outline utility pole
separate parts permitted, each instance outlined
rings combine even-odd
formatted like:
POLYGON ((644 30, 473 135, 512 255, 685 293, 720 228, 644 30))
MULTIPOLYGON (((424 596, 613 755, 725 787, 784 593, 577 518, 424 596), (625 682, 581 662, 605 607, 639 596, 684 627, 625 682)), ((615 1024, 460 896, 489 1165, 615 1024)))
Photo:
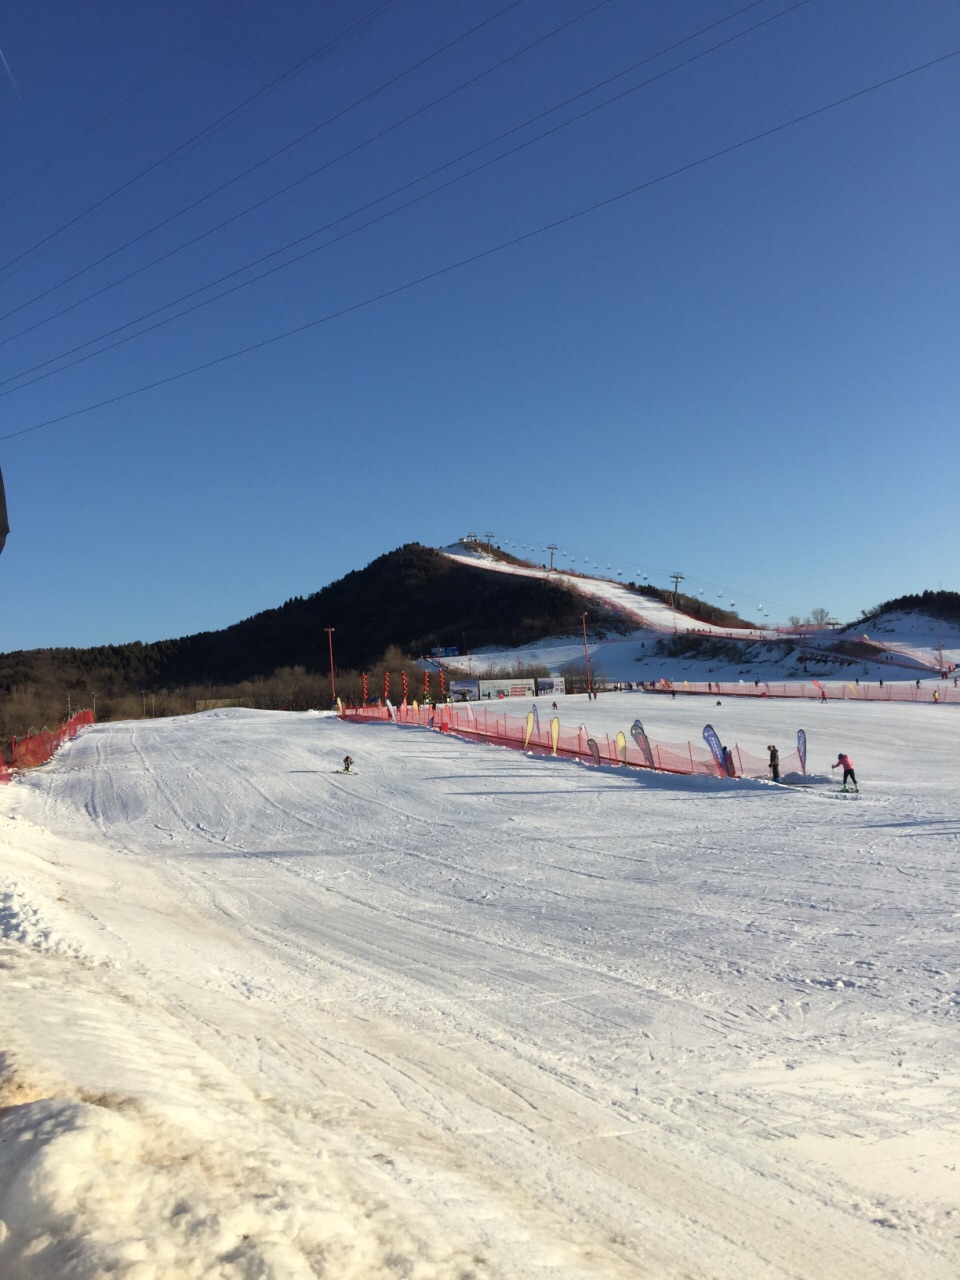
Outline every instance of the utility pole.
POLYGON ((677 611, 678 605, 677 600, 679 583, 684 580, 684 574, 676 573, 669 575, 674 584, 673 599, 674 621, 674 632, 677 633, 677 611))
POLYGON ((554 555, 559 549, 556 544, 548 544, 545 549, 550 552, 550 571, 554 571, 554 555))
POLYGON ((331 705, 334 706, 336 701, 334 666, 333 643, 332 637, 335 628, 331 627, 325 627, 328 636, 331 692, 331 705))
POLYGON ((585 669, 588 699, 592 696, 592 688, 587 640, 586 624, 587 614, 585 611, 582 615, 584 653, 585 659, 585 669))

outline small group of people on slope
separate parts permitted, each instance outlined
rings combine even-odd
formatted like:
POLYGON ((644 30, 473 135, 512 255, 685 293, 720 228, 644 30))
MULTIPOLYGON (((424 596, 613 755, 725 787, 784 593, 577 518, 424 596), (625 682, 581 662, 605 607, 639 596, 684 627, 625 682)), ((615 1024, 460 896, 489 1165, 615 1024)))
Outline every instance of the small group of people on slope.
MULTIPOLYGON (((843 780, 841 789, 847 792, 850 788, 847 783, 852 783, 853 790, 860 792, 852 761, 846 753, 841 752, 831 768, 843 767, 843 780)), ((768 744, 767 748, 769 755, 769 765, 772 781, 780 782, 780 762, 778 748, 772 744, 768 744)))

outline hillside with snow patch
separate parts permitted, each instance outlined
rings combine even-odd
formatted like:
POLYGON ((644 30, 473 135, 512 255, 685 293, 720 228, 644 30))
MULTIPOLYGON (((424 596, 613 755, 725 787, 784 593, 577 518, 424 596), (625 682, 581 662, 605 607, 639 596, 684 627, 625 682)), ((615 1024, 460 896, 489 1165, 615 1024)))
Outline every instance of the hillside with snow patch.
MULTIPOLYGON (((634 635, 599 638, 588 629, 588 652, 608 680, 617 682, 665 679, 728 680, 744 677, 772 680, 797 679, 808 673, 826 678, 855 674, 871 680, 925 679, 960 666, 960 627, 917 613, 891 612, 870 620, 868 632, 853 628, 729 628, 706 622, 608 579, 504 561, 495 555, 456 544, 441 550, 446 557, 500 574, 517 575, 554 581, 582 596, 585 609, 596 600, 637 625, 634 635), (730 641, 738 651, 705 645, 703 657, 689 651, 662 653, 667 646, 656 642, 674 637, 701 637, 706 641, 730 641)), ((545 665, 558 672, 583 662, 583 644, 579 637, 558 637, 514 649, 500 648, 471 653, 467 669, 476 674, 510 664, 545 665)))

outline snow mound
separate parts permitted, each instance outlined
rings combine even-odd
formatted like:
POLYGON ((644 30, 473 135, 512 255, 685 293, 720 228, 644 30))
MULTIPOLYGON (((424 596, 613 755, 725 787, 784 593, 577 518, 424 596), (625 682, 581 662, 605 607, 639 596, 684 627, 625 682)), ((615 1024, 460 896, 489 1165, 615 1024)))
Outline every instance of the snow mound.
POLYGON ((5 888, 0 889, 0 940, 16 943, 39 951, 79 957, 85 956, 84 950, 58 927, 51 923, 16 885, 10 884, 5 888))

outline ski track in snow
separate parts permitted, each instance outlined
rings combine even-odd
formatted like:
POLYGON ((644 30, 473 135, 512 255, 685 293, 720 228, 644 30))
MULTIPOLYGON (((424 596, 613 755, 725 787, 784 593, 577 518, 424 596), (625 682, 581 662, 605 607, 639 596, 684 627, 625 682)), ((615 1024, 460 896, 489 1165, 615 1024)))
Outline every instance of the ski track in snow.
POLYGON ((960 1268, 958 895, 960 814, 955 785, 960 716, 950 707, 668 699, 627 694, 561 700, 560 720, 613 734, 641 714, 651 738, 696 741, 706 719, 754 754, 808 731, 810 787, 658 776, 542 759, 396 726, 348 726, 326 716, 236 711, 92 727, 43 768, 0 791, 0 1268, 4 1280, 102 1277, 266 1277, 563 1278, 955 1277, 960 1268), (864 792, 857 803, 838 805, 829 766, 841 748, 852 754, 864 792), (346 750, 360 763, 355 778, 332 772, 346 750))

